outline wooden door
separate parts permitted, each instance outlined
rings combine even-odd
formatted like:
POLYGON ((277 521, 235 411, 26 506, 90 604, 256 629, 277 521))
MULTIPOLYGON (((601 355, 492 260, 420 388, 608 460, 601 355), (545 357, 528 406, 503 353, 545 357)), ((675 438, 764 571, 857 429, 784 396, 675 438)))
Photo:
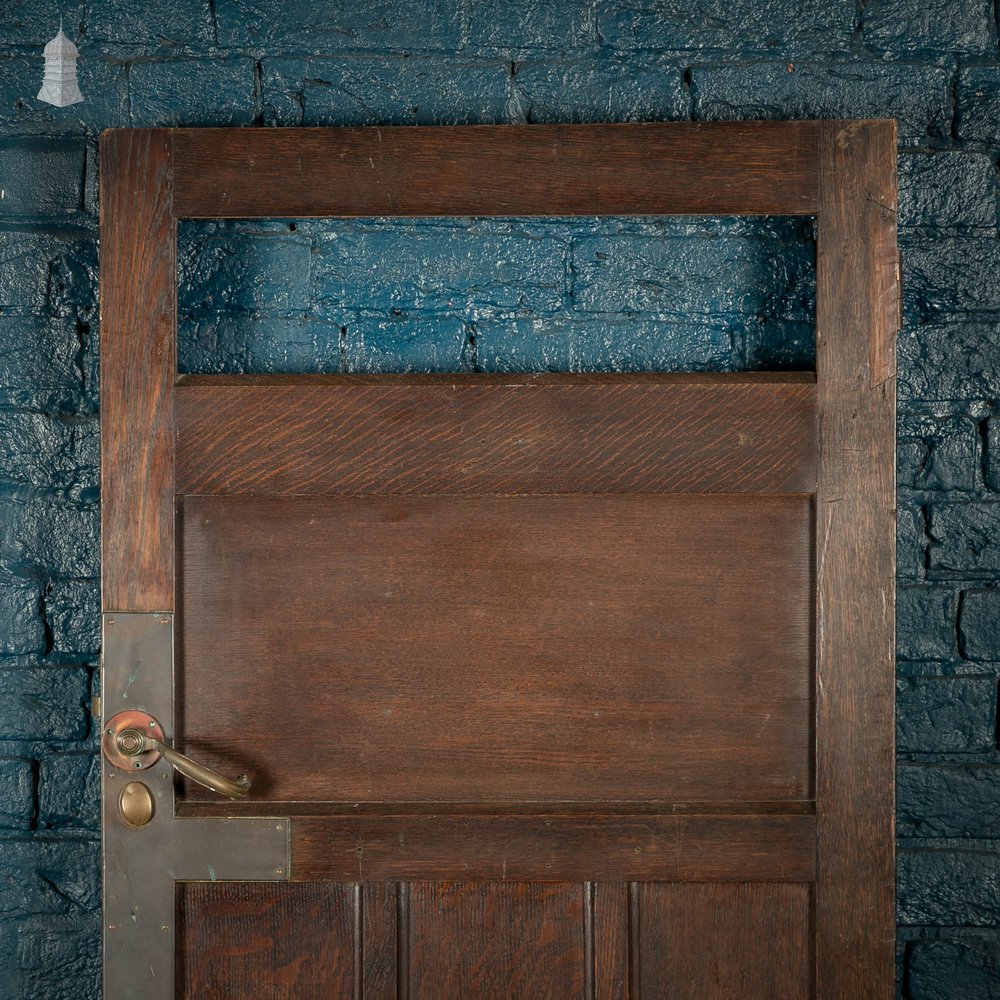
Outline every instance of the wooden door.
POLYGON ((101 159, 103 524, 105 643, 102 714, 108 734, 123 711, 148 713, 174 746, 221 773, 251 775, 250 796, 233 802, 175 775, 166 760, 147 753, 103 767, 106 997, 359 998, 374 1000, 761 998, 887 999, 893 995, 893 566, 894 336, 898 313, 894 124, 883 122, 270 130, 121 130, 104 133, 101 159), (178 377, 176 367, 175 219, 187 217, 644 214, 818 215, 817 373, 667 375, 178 377))

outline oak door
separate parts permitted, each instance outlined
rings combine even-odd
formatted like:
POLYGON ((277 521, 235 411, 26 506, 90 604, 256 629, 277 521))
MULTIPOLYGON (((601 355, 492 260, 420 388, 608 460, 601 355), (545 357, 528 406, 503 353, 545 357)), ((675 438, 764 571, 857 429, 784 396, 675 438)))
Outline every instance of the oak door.
POLYGON ((105 648, 102 692, 106 997, 164 997, 468 1000, 472 998, 882 998, 893 992, 892 769, 893 348, 897 311, 892 123, 837 123, 276 130, 116 130, 102 137, 102 390, 105 648), (818 214, 817 372, 723 375, 371 376, 176 376, 175 221, 179 216, 673 214, 818 214))

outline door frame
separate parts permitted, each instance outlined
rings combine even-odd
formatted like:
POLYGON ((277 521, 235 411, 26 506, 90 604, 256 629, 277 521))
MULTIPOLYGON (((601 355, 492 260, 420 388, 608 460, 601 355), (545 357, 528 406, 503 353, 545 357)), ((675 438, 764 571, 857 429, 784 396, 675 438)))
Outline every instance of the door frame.
MULTIPOLYGON (((795 215, 817 217, 816 393, 819 469, 816 487, 815 642, 815 995, 826 1000, 895 995, 894 803, 895 338, 901 310, 896 236, 896 127, 892 120, 519 126, 265 129, 112 129, 102 134, 100 155, 103 719, 126 707, 144 707, 172 729, 173 619, 175 601, 176 222, 181 218, 404 216, 795 215)), ((143 830, 128 828, 118 818, 122 777, 102 759, 105 996, 111 1000, 140 983, 147 997, 173 998, 173 881, 187 878, 288 879, 290 819, 177 818, 169 766, 146 772, 157 791, 156 815, 143 830)))

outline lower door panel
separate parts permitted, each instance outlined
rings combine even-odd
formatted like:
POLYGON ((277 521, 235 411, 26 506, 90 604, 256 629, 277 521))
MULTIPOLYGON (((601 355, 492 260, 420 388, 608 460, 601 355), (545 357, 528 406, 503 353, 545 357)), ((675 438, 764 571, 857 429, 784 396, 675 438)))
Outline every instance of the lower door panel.
POLYGON ((371 1000, 553 1000, 617 998, 636 1000, 716 1000, 739 997, 796 999, 811 996, 811 887, 806 883, 674 882, 464 882, 418 881, 375 883, 178 883, 178 993, 183 998, 371 1000))

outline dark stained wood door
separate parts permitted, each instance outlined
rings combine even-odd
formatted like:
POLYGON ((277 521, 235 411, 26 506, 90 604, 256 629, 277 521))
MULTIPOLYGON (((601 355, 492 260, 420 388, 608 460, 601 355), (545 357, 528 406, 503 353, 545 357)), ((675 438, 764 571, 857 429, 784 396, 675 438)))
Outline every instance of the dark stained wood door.
MULTIPOLYGON (((250 797, 233 802, 181 781, 166 832, 220 817, 238 854, 241 821, 266 816, 288 835, 288 859, 262 880, 171 875, 173 920, 165 919, 174 983, 132 970, 147 996, 382 1000, 752 998, 852 1000, 893 996, 892 748, 893 342, 897 313, 892 123, 821 123, 426 129, 114 131, 102 139, 102 339, 105 615, 152 615, 173 633, 172 743, 214 770, 253 776, 250 797), (787 213, 819 216, 817 372, 722 375, 371 376, 176 376, 174 226, 176 217, 380 214, 787 213)), ((124 836, 114 781, 104 781, 106 863, 124 836)), ((121 939, 114 899, 106 914, 106 949, 121 939)), ((126 983, 106 980, 107 997, 124 996, 126 983)))

